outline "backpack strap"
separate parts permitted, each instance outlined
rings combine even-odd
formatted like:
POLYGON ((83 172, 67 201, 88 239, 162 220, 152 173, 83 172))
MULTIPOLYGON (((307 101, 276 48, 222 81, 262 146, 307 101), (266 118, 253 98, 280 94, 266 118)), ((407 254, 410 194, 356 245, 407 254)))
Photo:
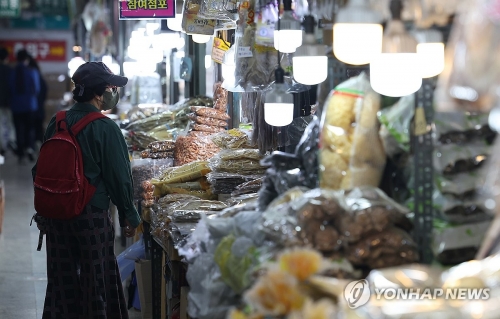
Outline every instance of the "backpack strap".
MULTIPOLYGON (((70 134, 72 134, 75 136, 84 128, 91 122, 101 118, 106 118, 106 116, 99 112, 91 112, 85 116, 72 126, 70 130, 70 134)), ((101 180, 101 175, 98 175, 94 185, 96 187, 100 184, 101 180)))
POLYGON ((68 124, 66 120, 66 111, 60 111, 56 113, 56 131, 66 130, 68 128, 68 124))
POLYGON ((71 127, 71 131, 75 136, 84 128, 91 122, 101 118, 106 118, 106 116, 99 112, 92 112, 87 115, 81 119, 71 127))

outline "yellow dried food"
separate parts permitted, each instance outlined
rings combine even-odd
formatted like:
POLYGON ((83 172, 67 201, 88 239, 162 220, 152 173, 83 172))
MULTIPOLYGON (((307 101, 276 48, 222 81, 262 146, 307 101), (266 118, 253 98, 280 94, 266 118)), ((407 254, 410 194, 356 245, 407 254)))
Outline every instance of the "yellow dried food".
POLYGON ((357 98, 353 96, 341 94, 334 94, 330 99, 328 103, 328 107, 326 113, 325 125, 329 125, 339 127, 347 131, 351 126, 355 119, 354 107, 356 102, 357 98))
POLYGON ((320 153, 320 170, 321 174, 320 181, 320 187, 328 189, 339 189, 348 168, 348 164, 347 163, 340 154, 331 151, 326 149, 322 149, 320 153))
POLYGON ((287 250, 280 254, 278 258, 278 262, 282 270, 287 272, 292 275, 300 281, 303 281, 320 271, 323 262, 323 258, 321 254, 314 250, 306 248, 294 248, 296 249, 287 250))
POLYGON ((330 126, 323 129, 322 142, 324 148, 328 148, 332 151, 337 153, 341 155, 346 162, 348 162, 350 158, 351 151, 352 145, 350 137, 345 130, 339 127, 330 126))
POLYGON ((257 281, 253 287, 245 293, 245 299, 249 305, 263 315, 274 316, 284 315, 297 310, 301 309, 305 300, 305 296, 300 292, 298 283, 296 278, 285 272, 275 269, 271 269, 257 281))
POLYGON ((347 170, 349 171, 346 171, 346 174, 342 180, 340 187, 340 189, 347 190, 352 189, 352 175, 351 170, 347 170))
POLYGON ((336 308, 334 304, 331 300, 327 299, 322 299, 316 302, 312 301, 313 300, 307 299, 301 311, 293 312, 287 319, 327 319, 334 318, 337 313, 336 308))

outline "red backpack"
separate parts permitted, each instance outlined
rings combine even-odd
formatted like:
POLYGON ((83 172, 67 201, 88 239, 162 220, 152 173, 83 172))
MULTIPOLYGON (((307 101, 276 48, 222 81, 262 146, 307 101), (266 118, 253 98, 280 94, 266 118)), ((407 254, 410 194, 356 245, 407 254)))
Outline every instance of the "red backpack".
POLYGON ((68 129, 66 117, 66 111, 59 111, 56 116, 56 133, 42 144, 36 167, 36 174, 34 180, 34 205, 38 215, 49 218, 65 220, 78 216, 91 199, 96 189, 95 185, 91 185, 85 176, 81 149, 77 141, 76 136, 86 125, 95 120, 106 117, 99 112, 91 112, 68 129))

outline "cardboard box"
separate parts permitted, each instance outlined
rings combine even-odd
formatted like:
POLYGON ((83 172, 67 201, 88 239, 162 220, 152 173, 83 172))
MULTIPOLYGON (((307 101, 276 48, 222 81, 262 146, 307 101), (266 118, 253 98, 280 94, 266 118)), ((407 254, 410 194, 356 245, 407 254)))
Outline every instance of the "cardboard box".
POLYGON ((1 181, 0 182, 0 233, 2 232, 2 228, 5 210, 5 188, 3 180, 1 181))
POLYGON ((142 319, 153 319, 152 302, 152 279, 151 260, 141 260, 143 259, 135 261, 135 267, 138 287, 139 293, 139 297, 141 305, 141 309, 142 319))

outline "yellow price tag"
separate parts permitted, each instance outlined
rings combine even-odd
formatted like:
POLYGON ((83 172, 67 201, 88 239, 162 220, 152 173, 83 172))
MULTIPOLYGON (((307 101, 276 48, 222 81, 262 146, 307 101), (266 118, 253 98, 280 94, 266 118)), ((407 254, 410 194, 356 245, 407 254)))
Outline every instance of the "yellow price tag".
POLYGON ((415 136, 425 135, 428 131, 425 115, 425 111, 424 111, 423 107, 419 107, 416 109, 415 118, 415 128, 414 132, 415 136))
POLYGON ((212 55, 212 60, 216 62, 217 63, 222 64, 223 62, 224 57, 225 53, 229 50, 230 46, 230 44, 226 43, 226 42, 219 38, 214 38, 212 52, 211 57, 212 55))

